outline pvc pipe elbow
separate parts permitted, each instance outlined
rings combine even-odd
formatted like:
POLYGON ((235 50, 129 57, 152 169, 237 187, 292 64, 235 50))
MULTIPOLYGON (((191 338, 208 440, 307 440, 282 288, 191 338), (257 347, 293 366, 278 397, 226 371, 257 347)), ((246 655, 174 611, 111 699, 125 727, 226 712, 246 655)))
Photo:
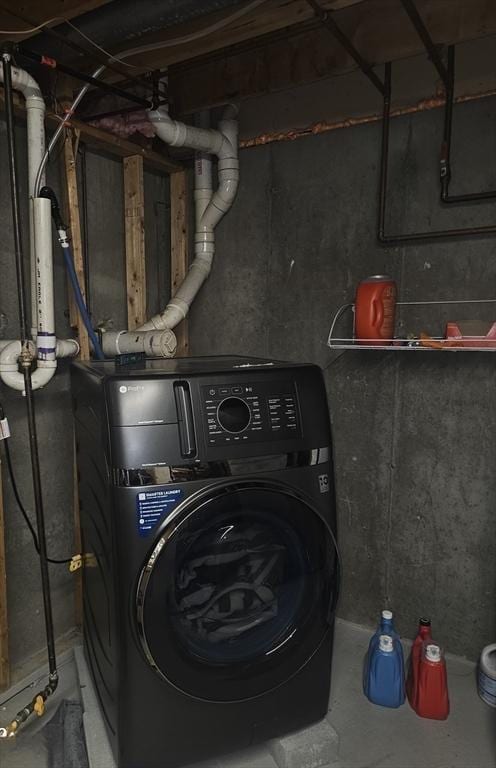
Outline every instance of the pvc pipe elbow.
MULTIPOLYGON (((35 79, 24 70, 14 67, 12 69, 12 85, 14 89, 20 91, 26 100, 32 100, 32 107, 39 103, 43 104, 43 112, 45 109, 45 104, 40 87, 35 79)), ((0 78, 3 82, 3 75, 0 75, 0 78)))
MULTIPOLYGON (((5 384, 16 391, 20 391, 25 395, 24 384, 24 375, 18 369, 18 360, 22 350, 22 346, 20 341, 16 340, 7 345, 0 354, 0 378, 5 384)), ((58 363, 54 360, 38 360, 37 369, 33 372, 31 377, 33 390, 39 389, 46 385, 54 376, 58 363)))
POLYGON ((22 350, 22 346, 20 340, 12 340, 0 351, 0 372, 4 371, 8 372, 13 371, 17 371, 18 360, 22 350))
POLYGON ((59 340, 59 338, 56 342, 56 357, 60 359, 60 358, 64 358, 75 357, 79 354, 80 350, 80 346, 78 342, 74 339, 67 339, 59 340))

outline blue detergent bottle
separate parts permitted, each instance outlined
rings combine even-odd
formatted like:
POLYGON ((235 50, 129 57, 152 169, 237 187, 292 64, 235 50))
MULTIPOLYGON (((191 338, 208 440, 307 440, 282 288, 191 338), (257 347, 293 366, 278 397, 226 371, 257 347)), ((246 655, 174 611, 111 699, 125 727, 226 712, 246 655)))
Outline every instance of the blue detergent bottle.
POLYGON ((396 708, 403 704, 405 700, 405 687, 403 653, 399 637, 394 637, 390 635, 381 634, 378 639, 378 643, 373 646, 371 654, 368 660, 368 671, 365 689, 365 693, 371 702, 385 707, 396 708))
MULTIPOLYGON (((388 635, 398 640, 400 639, 399 635, 395 628, 393 620, 393 613, 389 610, 383 610, 381 613, 381 617, 377 628, 375 632, 372 636, 369 643, 368 653, 365 666, 367 669, 368 661, 373 651, 379 645, 379 638, 381 634, 388 635)), ((364 681, 368 673, 366 668, 364 675, 364 681)))

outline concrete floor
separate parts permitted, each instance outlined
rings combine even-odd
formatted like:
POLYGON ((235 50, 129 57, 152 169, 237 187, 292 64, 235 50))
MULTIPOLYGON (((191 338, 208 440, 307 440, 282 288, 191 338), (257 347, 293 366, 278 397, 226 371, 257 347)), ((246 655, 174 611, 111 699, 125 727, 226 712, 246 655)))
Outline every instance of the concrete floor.
MULTIPOLYGON (((282 762, 288 768, 393 768, 496 768, 496 712, 481 701, 477 694, 474 665, 456 657, 448 657, 451 713, 446 723, 419 719, 407 705, 397 710, 384 709, 370 704, 362 694, 361 685, 362 662, 371 631, 340 620, 337 624, 330 712, 323 724, 281 741, 286 752, 282 757, 272 743, 197 765, 193 768, 281 768, 282 762), (339 746, 334 739, 335 731, 339 738, 339 746), (312 756, 307 748, 312 743, 312 756)), ((91 768, 115 768, 102 722, 79 647, 74 652, 67 652, 60 657, 61 683, 48 711, 53 714, 62 699, 82 699, 85 711, 85 732, 91 768)), ((43 733, 44 720, 32 720, 18 739, 0 743, 0 768, 63 768, 48 765, 43 733)), ((0 724, 5 723, 30 697, 35 688, 28 688, 0 708, 0 724)), ((43 674, 41 670, 0 697, 0 703, 34 680, 38 683, 43 674)))

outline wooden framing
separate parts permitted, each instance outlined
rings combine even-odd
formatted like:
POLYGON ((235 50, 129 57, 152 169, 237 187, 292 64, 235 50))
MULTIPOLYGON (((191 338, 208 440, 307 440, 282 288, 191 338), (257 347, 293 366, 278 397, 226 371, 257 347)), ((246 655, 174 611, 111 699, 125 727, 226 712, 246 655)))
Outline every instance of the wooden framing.
MULTIPOLYGON (((171 264, 171 293, 173 297, 187 273, 189 260, 189 228, 187 175, 185 171, 171 173, 170 182, 171 226, 171 248, 170 252, 171 264)), ((177 341, 177 357, 183 357, 188 355, 189 346, 188 321, 186 317, 175 329, 177 341)))
MULTIPOLYGON (((233 21, 227 26, 214 31, 207 35, 199 35, 196 40, 190 40, 178 45, 169 45, 159 49, 141 53, 127 59, 126 61, 145 70, 150 69, 164 69, 172 64, 184 61, 246 41, 314 18, 314 12, 305 0, 267 0, 262 6, 254 8, 249 12, 233 21)), ((167 27, 163 30, 140 36, 139 45, 187 37, 223 20, 236 9, 225 8, 204 16, 167 27)), ((319 0, 319 4, 326 10, 339 10, 348 6, 361 5, 369 5, 365 0, 319 0)), ((117 78, 114 72, 108 74, 108 80, 113 81, 117 78)))
MULTIPOLYGON (((74 141, 75 137, 72 131, 68 130, 64 138, 64 165, 67 219, 69 227, 75 269, 83 296, 85 299, 85 274, 80 219, 76 164, 77 153, 74 141)), ((74 297, 72 288, 68 280, 68 288, 70 323, 72 329, 76 331, 80 347, 80 358, 86 361, 90 358, 88 333, 80 315, 74 297)))
MULTIPOLYGON (((226 101, 243 99, 266 93, 273 93, 355 70, 356 64, 322 24, 310 20, 258 38, 169 67, 169 96, 176 115, 188 114, 226 101)), ((363 57, 374 65, 425 54, 423 44, 398 0, 371 0, 342 9, 333 15, 342 30, 355 45, 363 57)), ((483 0, 435 0, 417 0, 418 11, 425 20, 431 35, 437 44, 454 44, 496 33, 496 4, 483 0)))
POLYGON ((6 570, 5 552, 3 492, 2 485, 2 462, 0 457, 0 691, 9 687, 10 681, 9 651, 8 646, 8 629, 7 606, 7 593, 6 570))
MULTIPOLYGON (((85 270, 81 229, 77 177, 77 143, 80 137, 69 128, 65 133, 64 140, 63 167, 62 171, 66 213, 66 220, 68 221, 75 269, 82 294, 85 299, 85 270)), ((76 332, 80 346, 79 360, 90 360, 90 353, 88 333, 79 313, 74 297, 72 287, 68 280, 68 294, 70 325, 76 332)), ((74 550, 76 554, 81 553, 82 545, 80 525, 78 479, 75 444, 74 438, 73 479, 74 486, 73 499, 74 534, 74 550)), ((82 597, 82 575, 80 570, 73 574, 75 579, 75 620, 76 626, 81 626, 83 618, 82 597)))
POLYGON ((123 159, 124 193, 125 238, 127 299, 127 308, 128 328, 132 330, 143 324, 147 320, 146 309, 147 302, 146 291, 145 243, 144 220, 144 189, 143 160, 141 156, 134 155, 123 159))

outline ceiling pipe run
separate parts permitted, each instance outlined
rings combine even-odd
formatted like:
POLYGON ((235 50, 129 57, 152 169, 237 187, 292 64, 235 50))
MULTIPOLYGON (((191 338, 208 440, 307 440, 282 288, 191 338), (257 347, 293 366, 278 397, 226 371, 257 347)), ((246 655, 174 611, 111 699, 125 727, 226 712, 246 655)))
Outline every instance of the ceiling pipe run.
POLYGON ((192 302, 211 271, 215 248, 214 229, 235 200, 239 179, 237 108, 229 104, 224 111, 217 130, 192 126, 173 120, 164 108, 150 112, 149 116, 157 136, 170 146, 187 147, 196 151, 195 174, 195 258, 184 281, 163 312, 156 315, 137 330, 143 331, 172 329, 187 316, 192 302), (218 188, 212 191, 210 154, 218 156, 218 188))

